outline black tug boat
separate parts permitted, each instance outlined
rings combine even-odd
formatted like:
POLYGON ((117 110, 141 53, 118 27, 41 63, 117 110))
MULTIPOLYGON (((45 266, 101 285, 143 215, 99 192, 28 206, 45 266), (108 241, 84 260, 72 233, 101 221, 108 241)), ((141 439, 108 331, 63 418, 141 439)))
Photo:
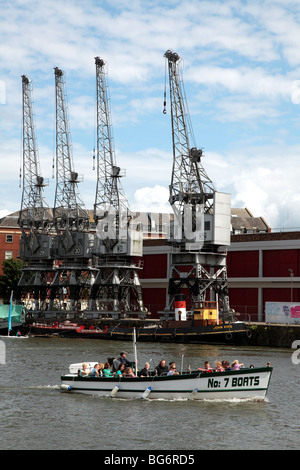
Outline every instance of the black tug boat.
POLYGON ((154 342, 218 344, 246 344, 251 335, 251 333, 244 322, 238 321, 226 321, 223 319, 219 319, 218 307, 216 301, 208 301, 196 302, 194 306, 194 311, 190 314, 186 312, 185 301, 179 296, 174 303, 175 311, 175 319, 157 320, 122 319, 116 320, 108 318, 101 319, 97 325, 86 326, 85 324, 71 323, 69 320, 62 323, 56 322, 52 324, 32 324, 29 332, 33 335, 53 335, 71 338, 103 339, 114 340, 127 340, 132 341, 134 327, 136 330, 136 341, 154 342))

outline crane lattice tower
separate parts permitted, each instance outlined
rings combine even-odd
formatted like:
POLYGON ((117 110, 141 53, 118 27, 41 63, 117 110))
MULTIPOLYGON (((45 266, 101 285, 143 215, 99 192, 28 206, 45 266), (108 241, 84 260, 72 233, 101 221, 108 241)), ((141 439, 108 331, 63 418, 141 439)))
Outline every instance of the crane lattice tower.
POLYGON ((173 316, 174 309, 174 299, 179 294, 185 293, 188 297, 188 308, 192 311, 195 303, 205 300, 217 300, 224 318, 228 318, 232 313, 229 307, 229 301, 227 281, 226 252, 226 246, 230 244, 230 224, 231 210, 230 195, 216 191, 202 164, 203 150, 194 146, 194 138, 184 88, 181 69, 182 61, 176 52, 169 50, 164 54, 167 62, 170 92, 171 119, 173 152, 173 165, 169 196, 169 201, 174 213, 174 223, 171 229, 170 243, 171 247, 168 278, 169 282, 165 317, 173 316))

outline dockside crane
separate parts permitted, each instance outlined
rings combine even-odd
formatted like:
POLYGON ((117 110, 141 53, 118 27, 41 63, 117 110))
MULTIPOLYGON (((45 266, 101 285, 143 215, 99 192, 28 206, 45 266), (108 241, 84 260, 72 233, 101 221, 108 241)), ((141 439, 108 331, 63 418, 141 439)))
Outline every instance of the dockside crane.
POLYGON ((33 301, 28 307, 32 310, 38 310, 46 307, 45 300, 53 274, 52 246, 53 228, 52 211, 47 203, 43 193, 44 188, 47 184, 41 174, 35 131, 32 90, 32 83, 26 75, 22 75, 22 129, 23 133, 22 152, 23 167, 22 172, 23 177, 21 207, 18 222, 22 233, 20 241, 19 257, 24 263, 16 294, 16 302, 20 305, 22 294, 26 294, 24 302, 33 301))
POLYGON ((92 236, 89 232, 90 228, 90 221, 88 212, 85 207, 79 191, 78 185, 80 181, 79 175, 74 169, 71 147, 64 74, 60 68, 54 67, 55 81, 56 117, 56 187, 53 214, 53 221, 56 233, 54 240, 54 257, 56 261, 56 271, 51 290, 50 309, 56 308, 67 310, 71 313, 80 308, 80 303, 89 288, 91 280, 90 257, 91 259, 92 236))
POLYGON ((94 220, 96 224, 96 235, 93 250, 93 264, 98 270, 92 286, 90 300, 90 310, 99 312, 99 315, 111 315, 115 318, 123 317, 129 314, 136 314, 141 318, 145 318, 146 310, 143 305, 142 290, 137 270, 141 268, 140 263, 133 260, 142 256, 143 242, 142 232, 131 225, 135 219, 130 212, 129 205, 121 184, 121 178, 124 174, 116 162, 112 131, 109 91, 105 61, 99 57, 95 57, 96 75, 97 109, 97 180, 94 210, 94 220))
POLYGON ((171 246, 169 269, 169 283, 166 307, 164 313, 166 318, 170 318, 175 314, 176 319, 186 320, 186 308, 176 308, 185 295, 187 297, 187 309, 193 312, 205 301, 212 301, 219 307, 223 319, 229 319, 234 312, 230 308, 227 282, 226 249, 230 242, 231 203, 229 194, 221 193, 216 191, 202 164, 204 155, 202 149, 196 147, 182 79, 182 61, 179 54, 168 49, 164 55, 166 59, 169 79, 173 156, 173 164, 171 182, 169 189, 169 201, 174 213, 174 221, 169 242, 171 246))

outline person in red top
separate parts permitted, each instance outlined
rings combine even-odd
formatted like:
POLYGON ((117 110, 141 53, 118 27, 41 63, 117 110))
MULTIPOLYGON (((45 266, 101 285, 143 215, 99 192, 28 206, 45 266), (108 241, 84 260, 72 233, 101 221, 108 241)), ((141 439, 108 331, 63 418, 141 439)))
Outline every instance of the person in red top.
POLYGON ((205 361, 204 366, 204 368, 198 368, 199 371, 206 372, 212 372, 212 368, 210 366, 209 361, 205 361))

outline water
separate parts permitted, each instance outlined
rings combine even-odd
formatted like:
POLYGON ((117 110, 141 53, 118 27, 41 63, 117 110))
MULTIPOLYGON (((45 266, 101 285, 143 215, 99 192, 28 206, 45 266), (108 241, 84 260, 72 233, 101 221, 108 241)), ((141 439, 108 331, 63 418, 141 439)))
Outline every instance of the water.
POLYGON ((218 359, 231 361, 237 358, 246 365, 265 366, 268 361, 274 368, 266 402, 219 401, 215 402, 125 400, 61 393, 59 389, 61 375, 66 372, 70 363, 93 360, 103 362, 109 356, 118 356, 121 350, 127 350, 129 359, 134 359, 131 342, 50 338, 31 338, 27 339, 2 339, 6 345, 6 364, 0 364, 0 403, 1 408, 0 431, 0 449, 46 450, 75 449, 91 450, 95 449, 110 450, 175 450, 236 449, 280 449, 284 450, 299 449, 300 445, 299 399, 300 365, 293 364, 291 359, 293 350, 271 348, 137 343, 139 366, 152 359, 151 365, 157 365, 160 359, 176 360, 177 368, 181 367, 182 354, 185 369, 189 363, 193 369, 201 366, 208 359, 212 366, 218 359))

